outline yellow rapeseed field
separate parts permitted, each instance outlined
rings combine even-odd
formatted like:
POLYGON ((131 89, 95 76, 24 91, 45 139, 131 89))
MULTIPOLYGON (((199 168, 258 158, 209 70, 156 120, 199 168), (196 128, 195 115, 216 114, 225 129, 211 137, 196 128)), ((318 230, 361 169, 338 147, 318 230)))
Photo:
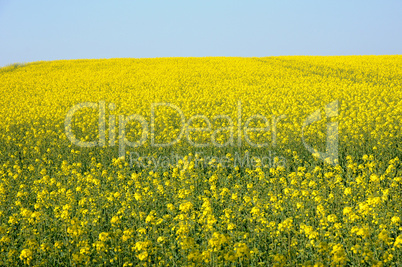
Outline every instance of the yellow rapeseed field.
POLYGON ((65 60, 14 65, 0 68, 0 266, 6 266, 288 266, 402 266, 402 56, 360 56, 314 57, 295 56, 256 58, 188 58, 65 60))

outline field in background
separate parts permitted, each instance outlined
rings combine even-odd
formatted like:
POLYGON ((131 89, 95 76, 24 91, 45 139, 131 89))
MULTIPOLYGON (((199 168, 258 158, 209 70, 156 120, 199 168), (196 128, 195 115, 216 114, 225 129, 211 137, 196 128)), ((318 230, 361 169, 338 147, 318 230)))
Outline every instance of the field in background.
POLYGON ((0 265, 17 266, 23 264, 39 266, 67 265, 111 265, 126 266, 139 265, 182 266, 212 265, 343 266, 397 266, 402 264, 402 132, 402 56, 293 57, 255 58, 182 58, 81 60, 38 62, 0 68, 0 265), (321 152, 328 150, 328 126, 337 124, 337 165, 308 151, 306 144, 321 152), (312 113, 320 116, 313 124, 304 124, 312 113), (70 124, 65 121, 73 107, 82 107, 73 114, 70 124), (336 113, 327 110, 330 103, 336 103, 336 113), (177 139, 184 131, 176 144, 161 146, 177 139), (81 145, 93 141, 95 145, 87 148, 81 145), (71 143, 72 135, 82 143, 71 143), (204 131, 190 130, 185 127, 207 129, 204 131), (72 129, 66 132, 67 123, 72 129))

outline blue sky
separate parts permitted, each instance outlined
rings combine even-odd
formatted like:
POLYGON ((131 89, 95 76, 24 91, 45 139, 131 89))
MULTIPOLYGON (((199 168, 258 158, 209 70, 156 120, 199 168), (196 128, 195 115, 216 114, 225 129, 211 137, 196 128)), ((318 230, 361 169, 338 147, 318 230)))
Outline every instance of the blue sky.
POLYGON ((154 57, 185 57, 226 56, 255 57, 287 55, 367 55, 402 54, 402 0, 364 1, 278 1, 228 1, 210 0, 196 1, 155 1, 151 0, 135 1, 84 1, 0 0, 0 66, 18 62, 22 63, 42 60, 131 57, 135 58, 154 57))

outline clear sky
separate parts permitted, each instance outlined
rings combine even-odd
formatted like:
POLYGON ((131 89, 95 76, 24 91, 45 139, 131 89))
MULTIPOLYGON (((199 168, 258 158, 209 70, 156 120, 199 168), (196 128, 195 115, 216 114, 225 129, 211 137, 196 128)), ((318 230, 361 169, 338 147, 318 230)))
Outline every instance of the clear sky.
POLYGON ((42 60, 127 57, 139 58, 150 57, 185 57, 226 56, 257 57, 283 55, 367 55, 402 54, 402 0, 356 1, 352 0, 290 1, 283 0, 269 1, 246 0, 242 1, 226 0, 179 1, 175 0, 134 0, 130 1, 54 0, 50 1, 36 0, 0 0, 0 67, 13 63, 22 63, 42 60))

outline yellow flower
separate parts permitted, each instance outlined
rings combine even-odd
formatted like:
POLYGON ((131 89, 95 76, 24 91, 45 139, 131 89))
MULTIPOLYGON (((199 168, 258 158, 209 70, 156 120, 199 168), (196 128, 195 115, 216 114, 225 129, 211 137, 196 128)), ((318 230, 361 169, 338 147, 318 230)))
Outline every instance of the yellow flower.
POLYGON ((21 252, 21 253, 19 257, 25 264, 30 265, 31 260, 32 262, 33 257, 33 253, 31 249, 23 249, 21 252))
POLYGON ((351 207, 345 207, 343 210, 343 214, 346 215, 350 214, 351 212, 352 214, 352 210, 353 211, 351 207))
POLYGON ((109 238, 109 234, 107 232, 103 232, 99 234, 99 240, 103 242, 107 241, 109 238))
POLYGON ((255 216, 259 215, 260 213, 260 209, 256 207, 253 207, 251 210, 251 214, 255 216))
POLYGON ((327 218, 329 222, 336 222, 337 220, 337 216, 334 214, 330 214, 332 215, 328 215, 327 218))
POLYGON ((387 230, 383 229, 378 235, 378 239, 384 241, 382 242, 388 243, 390 240, 390 238, 387 230))
POLYGON ((237 258, 248 257, 249 257, 250 253, 250 251, 247 245, 243 242, 239 242, 234 245, 235 249, 235 255, 237 258))
POLYGON ((372 174, 370 177, 370 181, 375 182, 379 182, 380 180, 379 176, 375 174, 372 174))
POLYGON ((286 219, 282 222, 278 224, 278 230, 281 231, 285 231, 290 230, 293 226, 293 218, 288 218, 286 219))
POLYGON ((231 231, 231 230, 235 229, 236 225, 232 223, 229 223, 227 227, 227 230, 231 231))
POLYGON ((170 203, 168 204, 167 205, 168 210, 173 211, 175 208, 173 204, 170 203))
POLYGON ((113 216, 111 219, 111 224, 116 224, 120 222, 120 217, 118 216, 113 216))
POLYGON ((399 235, 396 239, 393 246, 399 248, 402 246, 402 235, 399 235))
POLYGON ((350 187, 346 187, 348 188, 345 188, 344 193, 346 195, 351 195, 352 193, 352 189, 350 187))
POLYGON ((212 238, 208 240, 209 245, 214 248, 218 248, 222 245, 228 242, 229 240, 227 236, 218 232, 214 232, 212 238))
POLYGON ((60 249, 63 245, 62 241, 57 241, 54 243, 54 247, 57 249, 60 249))
POLYGON ((400 217, 398 216, 393 216, 391 219, 392 224, 399 224, 401 221, 400 217))
POLYGON ((185 213, 190 211, 192 209, 193 205, 191 202, 187 202, 180 204, 179 208, 182 212, 186 212, 185 213))
POLYGON ((144 261, 148 258, 148 252, 146 251, 144 251, 139 254, 137 256, 139 260, 144 261))
POLYGON ((335 245, 334 245, 332 250, 331 253, 333 256, 332 260, 335 265, 340 264, 342 265, 346 263, 347 259, 347 256, 345 252, 344 248, 341 244, 337 244, 335 245))

